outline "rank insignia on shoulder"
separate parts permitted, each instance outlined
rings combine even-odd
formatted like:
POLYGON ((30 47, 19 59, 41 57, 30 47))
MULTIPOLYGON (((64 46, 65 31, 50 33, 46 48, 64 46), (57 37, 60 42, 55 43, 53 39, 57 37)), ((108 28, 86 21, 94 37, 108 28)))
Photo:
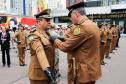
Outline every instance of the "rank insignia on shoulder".
POLYGON ((28 37, 28 40, 31 41, 34 39, 34 35, 33 37, 32 35, 28 37))
POLYGON ((76 27, 74 30, 74 35, 79 35, 80 33, 80 27, 76 27))
POLYGON ((35 39, 36 38, 38 37, 35 35, 29 35, 27 39, 28 43, 29 43, 35 39))

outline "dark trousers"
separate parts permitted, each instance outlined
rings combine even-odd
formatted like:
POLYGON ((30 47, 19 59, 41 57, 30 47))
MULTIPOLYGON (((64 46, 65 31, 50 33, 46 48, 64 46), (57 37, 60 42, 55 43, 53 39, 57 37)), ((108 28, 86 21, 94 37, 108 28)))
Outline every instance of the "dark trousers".
POLYGON ((10 62, 10 47, 1 45, 2 57, 2 62, 4 66, 6 63, 6 61, 5 52, 7 56, 7 65, 8 65, 12 64, 10 62))

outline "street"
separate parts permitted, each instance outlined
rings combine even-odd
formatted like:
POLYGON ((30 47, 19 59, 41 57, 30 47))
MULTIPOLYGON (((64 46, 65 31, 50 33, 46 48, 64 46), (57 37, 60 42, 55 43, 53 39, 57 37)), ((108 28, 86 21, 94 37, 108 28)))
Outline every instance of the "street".
MULTIPOLYGON (((96 84, 126 84, 125 75, 126 77, 126 68, 125 66, 126 62, 126 58, 125 54, 126 50, 126 37, 122 37, 124 38, 120 38, 120 41, 119 46, 121 47, 116 50, 113 51, 115 52, 110 54, 111 58, 112 59, 105 59, 105 63, 106 62, 108 63, 104 66, 102 66, 102 73, 103 73, 101 78, 98 80, 96 84)), ((26 51, 26 60, 25 58, 27 66, 22 67, 20 66, 19 66, 17 53, 15 52, 18 50, 14 49, 12 49, 10 50, 11 60, 11 66, 10 68, 6 67, 8 66, 2 67, 2 60, 0 56, 0 84, 29 84, 28 75, 27 77, 28 66, 30 61, 30 57, 29 50, 26 51)), ((60 82, 57 84, 67 84, 67 67, 66 54, 60 51, 60 71, 61 75, 60 82)), ((0 51, 0 55, 1 57, 1 53, 0 51)))

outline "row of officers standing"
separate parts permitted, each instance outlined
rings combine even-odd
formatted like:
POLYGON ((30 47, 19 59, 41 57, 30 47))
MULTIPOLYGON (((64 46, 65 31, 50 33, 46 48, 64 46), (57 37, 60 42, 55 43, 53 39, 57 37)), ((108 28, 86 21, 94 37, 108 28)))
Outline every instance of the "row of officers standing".
POLYGON ((119 47, 119 45, 120 31, 118 27, 115 25, 105 24, 101 24, 103 25, 99 25, 100 35, 101 40, 100 43, 100 49, 101 63, 103 66, 105 64, 104 59, 105 58, 110 59, 111 57, 110 58, 109 53, 113 53, 113 50, 117 50, 115 49, 119 47))
MULTIPOLYGON (((19 62, 20 66, 24 66, 25 64, 24 58, 25 58, 25 51, 26 42, 29 47, 30 47, 31 61, 29 66, 28 75, 30 82, 30 84, 57 84, 57 78, 60 76, 57 76, 58 70, 58 56, 56 52, 54 51, 58 48, 62 51, 67 53, 68 69, 68 74, 67 76, 68 80, 68 84, 95 84, 97 80, 101 77, 102 72, 101 71, 101 64, 104 64, 104 57, 105 55, 108 59, 109 58, 109 54, 115 47, 117 43, 119 36, 117 33, 118 32, 114 25, 110 27, 103 25, 100 26, 100 31, 96 23, 92 22, 91 20, 87 18, 86 13, 84 9, 84 3, 79 3, 68 7, 69 12, 68 16, 70 19, 72 23, 72 25, 65 35, 64 37, 57 35, 57 33, 51 29, 51 21, 52 17, 50 15, 50 10, 46 9, 41 12, 40 13, 35 15, 36 19, 36 28, 34 28, 30 31, 28 35, 24 32, 21 25, 19 26, 20 30, 14 33, 13 40, 18 44, 19 62)), ((2 42, 1 47, 3 44, 2 42)))

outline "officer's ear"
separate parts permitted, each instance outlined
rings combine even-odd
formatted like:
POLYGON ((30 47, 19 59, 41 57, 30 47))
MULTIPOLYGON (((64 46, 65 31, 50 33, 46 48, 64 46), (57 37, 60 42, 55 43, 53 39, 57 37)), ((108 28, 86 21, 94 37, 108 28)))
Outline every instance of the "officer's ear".
POLYGON ((82 15, 77 11, 76 10, 76 14, 77 18, 82 15))
POLYGON ((77 17, 81 14, 77 11, 75 10, 71 13, 74 13, 76 16, 77 17))

